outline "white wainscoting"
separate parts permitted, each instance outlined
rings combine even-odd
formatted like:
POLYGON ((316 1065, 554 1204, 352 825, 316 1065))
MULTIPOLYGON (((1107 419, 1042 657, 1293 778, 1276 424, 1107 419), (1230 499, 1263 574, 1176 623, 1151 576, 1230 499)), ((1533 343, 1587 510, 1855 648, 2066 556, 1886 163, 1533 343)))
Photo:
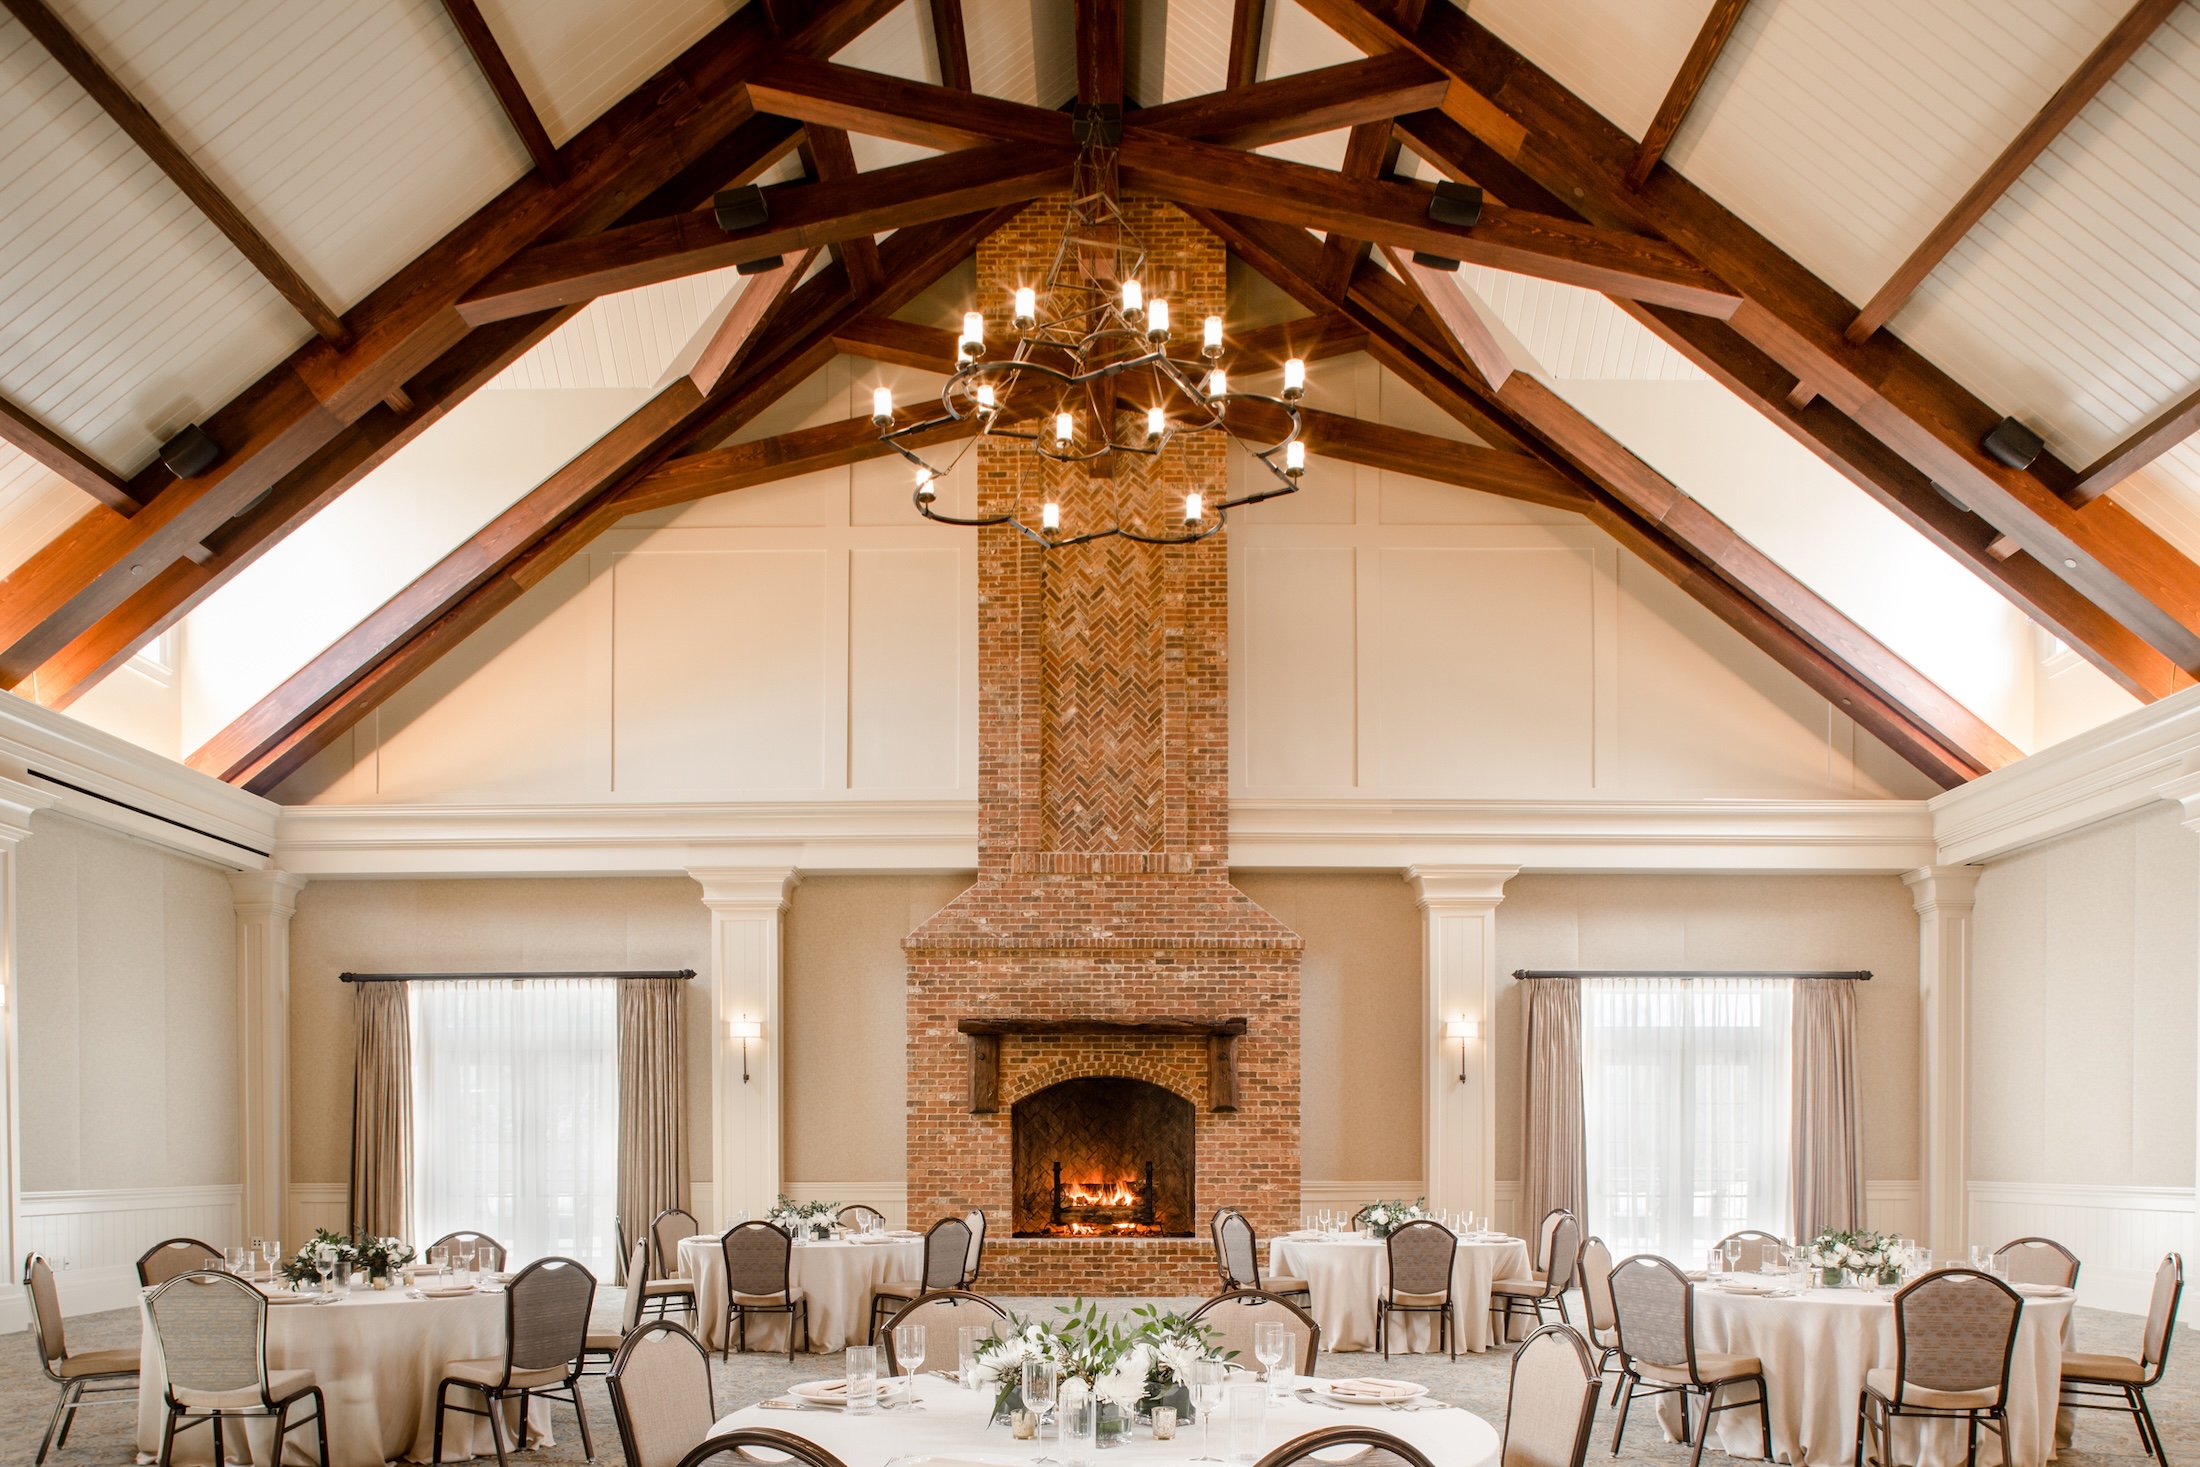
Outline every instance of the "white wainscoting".
POLYGON ((1301 1212, 1332 1210, 1353 1211, 1377 1199, 1413 1199, 1425 1193, 1426 1185, 1421 1180, 1389 1181, 1321 1181, 1301 1178, 1301 1212))
POLYGON ((1922 1215, 1921 1184, 1915 1181, 1868 1180, 1864 1182, 1865 1198, 1865 1225, 1873 1231, 1903 1237, 1917 1237, 1922 1215))
POLYGON ((1996 1245, 2021 1236, 2048 1236, 2070 1249, 2082 1261, 2078 1286, 2081 1304, 2135 1314, 2146 1312, 2154 1271, 2165 1253, 2175 1251, 2192 1256, 2195 1192, 2189 1188, 2117 1188, 1973 1181, 1968 1186, 1969 1236, 1973 1244, 1996 1245))
POLYGON ((841 1205, 863 1204, 876 1209, 885 1216, 889 1227, 904 1228, 912 1226, 927 1227, 937 1219, 927 1218, 914 1225, 908 1219, 907 1187, 905 1183, 847 1180, 822 1180, 818 1181, 788 1181, 783 1184, 784 1193, 797 1202, 824 1200, 841 1205))
POLYGON ((348 1233, 350 1228, 348 1183, 293 1183, 288 1190, 288 1203, 285 1215, 285 1239, 290 1241, 288 1251, 294 1251, 321 1228, 340 1234, 348 1233))
MULTIPOLYGON (((234 1184, 168 1188, 27 1192, 21 1196, 22 1248, 43 1254, 55 1271, 57 1292, 65 1316, 131 1307, 138 1301, 136 1262, 149 1247, 172 1237, 191 1237, 221 1249, 241 1243, 241 1187, 234 1184)), ((0 1295, 0 1331, 27 1327, 29 1310, 17 1290, 0 1295)))

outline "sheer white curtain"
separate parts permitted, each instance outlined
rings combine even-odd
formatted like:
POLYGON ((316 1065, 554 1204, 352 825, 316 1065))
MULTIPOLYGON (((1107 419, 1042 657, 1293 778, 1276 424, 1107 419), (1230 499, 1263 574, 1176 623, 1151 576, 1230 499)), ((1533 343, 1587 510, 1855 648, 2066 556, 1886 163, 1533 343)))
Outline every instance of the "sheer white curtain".
POLYGON ((1688 1267, 1701 1267, 1709 1245, 1733 1231, 1752 1227, 1784 1237, 1789 1231, 1790 981, 1785 979, 1622 979, 1581 980, 1583 1072, 1589 1230, 1606 1239, 1616 1255, 1655 1252, 1688 1267))
POLYGON ((578 1259, 607 1280, 614 1260, 618 1121, 616 980, 480 980, 410 984, 415 1142, 414 1216, 422 1244, 453 1230, 485 1231, 506 1245, 513 1267, 552 1254, 578 1259))

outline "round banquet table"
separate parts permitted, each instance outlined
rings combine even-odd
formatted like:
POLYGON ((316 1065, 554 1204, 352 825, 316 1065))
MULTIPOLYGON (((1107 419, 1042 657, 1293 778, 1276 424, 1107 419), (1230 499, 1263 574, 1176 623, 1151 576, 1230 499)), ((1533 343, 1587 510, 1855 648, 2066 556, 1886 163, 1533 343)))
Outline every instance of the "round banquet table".
MULTIPOLYGON (((1766 1371, 1775 1459, 1792 1463, 1845 1464, 1854 1461, 1857 1407, 1867 1369, 1894 1367, 1896 1350, 1893 1294, 1864 1289, 1807 1289, 1786 1297, 1732 1293, 1710 1284, 1695 1285, 1695 1334, 1699 1351, 1757 1356, 1766 1371)), ((2075 1345, 2072 1297, 2025 1297, 2012 1359, 2007 1407, 2010 1454, 2017 1467, 2035 1467, 2055 1457, 2062 1353, 2075 1345)), ((1962 1423, 1896 1421, 1893 1458, 1922 1467, 1960 1467, 1966 1456, 1966 1435, 1962 1423)), ((1720 1412, 1711 1442, 1735 1457, 1761 1456, 1760 1416, 1753 1407, 1720 1412)), ((1670 1439, 1678 1439, 1678 1397, 1658 1397, 1658 1412, 1670 1439)), ((2000 1461, 1998 1438, 1981 1429, 1980 1463, 2000 1461)))
MULTIPOLYGON (((849 1467, 885 1467, 889 1463, 931 1467, 1028 1462, 1043 1453, 1059 1462, 1069 1461, 1050 1424, 1046 1442, 1014 1441, 1007 1425, 989 1425, 992 1391, 967 1391, 934 1375, 915 1376, 921 1410, 900 1405, 900 1385, 895 1385, 893 1408, 858 1418, 833 1409, 778 1409, 762 1404, 731 1413, 714 1424, 713 1433, 757 1426, 791 1432, 827 1449, 849 1467)), ((1443 1467, 1494 1467, 1499 1455, 1499 1434, 1484 1420, 1460 1409, 1393 1411, 1383 1408, 1333 1409, 1296 1400, 1268 1401, 1264 1419, 1262 1454, 1304 1432, 1346 1423, 1373 1425, 1406 1439, 1443 1467)), ((1201 1456, 1203 1427, 1195 1423, 1179 1427, 1175 1440, 1156 1443, 1145 1427, 1135 1427, 1130 1441, 1097 1459, 1124 1466, 1191 1462, 1201 1456)), ((1230 1452, 1226 1406, 1213 1424, 1215 1452, 1224 1457, 1230 1452)), ((1312 1377, 1300 1377, 1299 1386, 1314 1384, 1312 1377)))
MULTIPOLYGON (((270 1369, 310 1369, 325 1397, 330 1467, 375 1467, 399 1459, 428 1463, 433 1457, 436 1390, 449 1361, 503 1356, 507 1305, 503 1292, 417 1299, 395 1290, 339 1292, 337 1304, 274 1304, 267 1311, 267 1360, 270 1369)), ((151 1316, 141 1305, 141 1375, 137 1433, 140 1452, 157 1457, 166 1419, 164 1366, 151 1316)), ((485 1418, 446 1413, 444 1460, 495 1455, 485 1418)), ((251 1462, 271 1467, 272 1419, 249 1419, 243 1433, 224 1427, 233 1458, 240 1435, 250 1442, 251 1462)), ((200 1425, 178 1434, 173 1454, 178 1462, 211 1462, 212 1433, 200 1425)), ((314 1427, 289 1432, 283 1457, 294 1467, 317 1463, 314 1427)), ((536 1400, 528 1410, 529 1444, 551 1444, 551 1404, 536 1400)), ((517 1401, 506 1408, 505 1431, 516 1434, 517 1401)), ((479 1396, 452 1396, 479 1409, 479 1396)), ((610 1431, 609 1421, 592 1421, 592 1431, 610 1431)))
MULTIPOLYGON (((1312 1313, 1321 1329, 1323 1349, 1339 1352, 1375 1349, 1376 1305, 1388 1282, 1387 1242, 1360 1235, 1285 1236, 1270 1240, 1268 1274, 1307 1280, 1312 1300, 1312 1313)), ((1482 1352, 1490 1345, 1489 1301, 1493 1280, 1531 1277, 1527 1248, 1522 1240, 1507 1238, 1489 1241, 1460 1240, 1456 1252, 1453 1282, 1459 1349, 1482 1352)), ((1438 1349, 1437 1317, 1429 1312, 1394 1315, 1393 1352, 1424 1353, 1438 1349)))
MULTIPOLYGON (((917 1236, 867 1243, 842 1240, 797 1242, 790 1255, 790 1286, 808 1301, 810 1350, 827 1353, 867 1340, 874 1292, 884 1283, 917 1280, 923 1268, 923 1237, 917 1236)), ((723 1349, 727 1342, 728 1295, 720 1235, 702 1234, 683 1240, 679 1246, 682 1274, 695 1281, 700 1315, 698 1335, 709 1349, 723 1349)), ((786 1350, 787 1315, 753 1314, 748 1318, 747 1343, 751 1350, 786 1350)))

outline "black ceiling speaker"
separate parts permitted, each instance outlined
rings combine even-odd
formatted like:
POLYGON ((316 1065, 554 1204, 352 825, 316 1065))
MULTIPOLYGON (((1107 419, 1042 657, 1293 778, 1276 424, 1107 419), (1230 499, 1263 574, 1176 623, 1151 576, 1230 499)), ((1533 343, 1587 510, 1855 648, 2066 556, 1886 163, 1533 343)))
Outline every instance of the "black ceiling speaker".
POLYGON ((1415 264, 1425 267, 1448 272, 1457 272, 1461 267, 1461 261, 1456 259, 1421 251, 1414 251, 1410 257, 1415 264))
POLYGON ((211 468, 223 456, 220 446, 196 423, 188 425, 160 446, 158 456, 166 467, 179 479, 193 478, 211 468))
POLYGON ((1072 112, 1072 138, 1079 146, 1092 145, 1107 147, 1119 146, 1122 140, 1123 118, 1121 105, 1116 104, 1078 104, 1072 112))
POLYGON ((2005 417, 1982 441, 1982 450, 1997 462, 2015 470, 2028 470, 2039 456, 2044 446, 2043 438, 2013 417, 2005 417))
POLYGON ((737 274, 744 276, 757 275, 777 270, 784 264, 784 256, 775 255, 754 260, 739 262, 736 266, 737 274))
POLYGON ((1478 222, 1482 212, 1484 199, 1483 192, 1479 186, 1444 180, 1435 184, 1428 211, 1431 221, 1463 228, 1473 228, 1478 222))
POLYGON ((760 186, 751 186, 720 191, 712 198, 716 221, 722 230, 730 233, 760 227, 769 220, 769 208, 760 186))

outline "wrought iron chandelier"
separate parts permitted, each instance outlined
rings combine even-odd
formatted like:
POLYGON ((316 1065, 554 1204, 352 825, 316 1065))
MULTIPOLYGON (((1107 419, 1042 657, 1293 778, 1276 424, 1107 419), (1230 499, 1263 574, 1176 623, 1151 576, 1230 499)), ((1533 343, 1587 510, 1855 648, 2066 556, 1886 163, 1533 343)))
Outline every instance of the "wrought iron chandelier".
POLYGON ((1223 530, 1228 510, 1297 492, 1306 462, 1299 403, 1306 387, 1305 361, 1286 360, 1280 396, 1232 390, 1224 362, 1223 319, 1207 315, 1201 326, 1201 361, 1187 361, 1170 355, 1173 330, 1169 301, 1145 298, 1146 250, 1116 201, 1115 152, 1105 121, 1079 117, 1080 130, 1089 134, 1077 157, 1069 205, 1058 251, 1041 286, 1015 289, 1011 322, 1017 340, 1010 356, 989 357, 984 313, 966 311, 958 345, 958 367, 940 393, 941 415, 895 428, 892 390, 874 388, 872 418, 885 442, 914 467, 916 510, 937 523, 970 527, 1009 525, 1049 550, 1116 536, 1152 546, 1197 543, 1223 530), (1274 479, 1273 487, 1208 505, 1197 488, 1185 494, 1179 531, 1163 532, 1123 513, 1123 492, 1080 494, 1069 525, 1050 487, 1036 528, 1012 512, 980 518, 959 518, 937 508, 938 484, 976 440, 1016 441, 1045 465, 1155 465, 1178 438, 1217 433, 1243 445, 1274 479), (1232 429, 1227 415, 1231 403, 1264 403, 1285 413, 1290 430, 1271 444, 1251 444, 1232 429), (931 463, 909 443, 957 424, 974 424, 977 432, 945 467, 931 463), (1119 400, 1144 429, 1118 438, 1119 400))

